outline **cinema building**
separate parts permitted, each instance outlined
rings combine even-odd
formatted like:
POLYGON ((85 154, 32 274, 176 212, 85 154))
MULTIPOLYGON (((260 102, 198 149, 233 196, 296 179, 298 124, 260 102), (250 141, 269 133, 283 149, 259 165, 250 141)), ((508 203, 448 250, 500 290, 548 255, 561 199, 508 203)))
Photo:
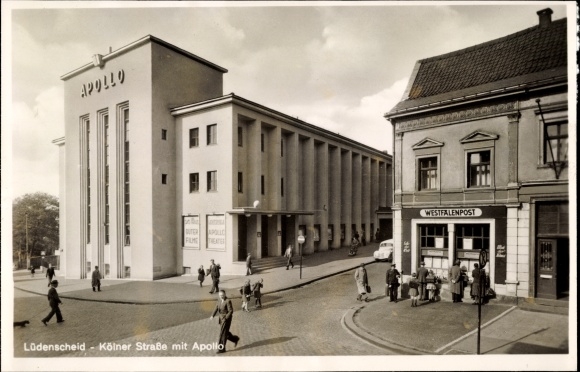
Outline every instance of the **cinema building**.
POLYGON ((417 270, 421 261, 446 281, 449 268, 456 259, 471 272, 482 251, 488 255, 486 270, 496 293, 507 297, 560 299, 568 296, 570 273, 568 135, 568 106, 567 19, 551 20, 552 10, 546 9, 538 12, 540 24, 511 35, 450 53, 421 60, 416 63, 403 99, 385 115, 394 126, 394 232, 396 259, 406 276, 417 270))
POLYGON ((107 278, 153 279, 195 272, 200 265, 208 266, 211 258, 221 264, 223 274, 244 274, 247 252, 257 259, 282 255, 289 244, 298 253, 297 236, 305 235, 304 254, 338 248, 349 243, 355 230, 371 241, 377 228, 387 231, 392 226, 391 203, 391 156, 385 153, 233 94, 224 95, 222 88, 226 69, 152 36, 148 36, 105 55, 94 55, 92 62, 62 76, 65 87, 65 137, 54 142, 61 147, 61 244, 66 278, 87 278, 95 265, 99 265, 107 278))

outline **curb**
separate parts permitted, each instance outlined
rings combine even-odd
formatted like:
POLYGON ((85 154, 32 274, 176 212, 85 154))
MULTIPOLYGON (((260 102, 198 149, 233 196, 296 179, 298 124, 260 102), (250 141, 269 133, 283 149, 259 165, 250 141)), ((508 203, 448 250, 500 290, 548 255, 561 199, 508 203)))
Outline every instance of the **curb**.
MULTIPOLYGON (((59 298, 76 300, 80 301, 99 302, 122 304, 143 305, 168 304, 200 303, 210 301, 216 301, 215 298, 208 299, 161 301, 135 301, 113 300, 105 300, 82 298, 68 295, 66 294, 59 294, 59 298)), ((353 270, 359 267, 360 263, 355 266, 344 269, 328 274, 297 284, 265 292, 262 292, 262 295, 271 294, 299 288, 327 278, 353 270)), ((15 285, 14 288, 25 292, 42 296, 46 295, 45 293, 41 293, 21 288, 20 288, 15 285)), ((240 295, 228 296, 231 299, 237 299, 243 297, 240 295)), ((371 262, 364 262, 366 266, 375 262, 373 257, 371 262)))

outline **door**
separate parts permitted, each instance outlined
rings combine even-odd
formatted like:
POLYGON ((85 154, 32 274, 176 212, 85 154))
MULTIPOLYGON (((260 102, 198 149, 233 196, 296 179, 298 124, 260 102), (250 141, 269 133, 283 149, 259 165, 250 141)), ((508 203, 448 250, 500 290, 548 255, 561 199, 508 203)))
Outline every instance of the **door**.
POLYGON ((268 257, 268 217, 262 214, 261 219, 261 257, 268 257))
POLYGON ((557 239, 538 239, 537 250, 537 276, 536 280, 537 286, 537 297, 541 298, 556 299, 557 295, 557 239))
POLYGON ((247 258, 247 218, 242 215, 238 215, 238 261, 243 261, 247 258))

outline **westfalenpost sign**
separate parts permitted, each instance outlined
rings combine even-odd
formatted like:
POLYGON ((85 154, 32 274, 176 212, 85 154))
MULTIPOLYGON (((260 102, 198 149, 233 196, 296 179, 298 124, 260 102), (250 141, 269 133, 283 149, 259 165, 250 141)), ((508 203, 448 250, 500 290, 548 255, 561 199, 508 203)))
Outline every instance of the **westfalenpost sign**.
POLYGON ((421 209, 420 212, 421 217, 433 217, 437 218, 460 217, 478 217, 482 215, 482 210, 478 208, 445 208, 443 209, 421 209))

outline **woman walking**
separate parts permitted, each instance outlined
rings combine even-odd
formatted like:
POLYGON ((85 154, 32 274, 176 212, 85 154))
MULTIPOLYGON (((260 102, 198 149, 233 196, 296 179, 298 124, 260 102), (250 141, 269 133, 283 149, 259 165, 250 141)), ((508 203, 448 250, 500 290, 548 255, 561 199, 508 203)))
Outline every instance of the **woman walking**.
POLYGON ((202 287, 202 284, 205 278, 205 271, 202 264, 199 268, 198 271, 198 278, 200 287, 202 287))
POLYGON ((246 312, 251 312, 248 308, 248 304, 250 300, 252 291, 250 281, 248 278, 240 289, 240 292, 242 296, 242 310, 246 312))
POLYGON ((261 289, 263 286, 263 281, 262 277, 259 281, 254 284, 252 289, 253 295, 255 299, 255 306, 256 308, 260 308, 262 307, 261 298, 261 289))

